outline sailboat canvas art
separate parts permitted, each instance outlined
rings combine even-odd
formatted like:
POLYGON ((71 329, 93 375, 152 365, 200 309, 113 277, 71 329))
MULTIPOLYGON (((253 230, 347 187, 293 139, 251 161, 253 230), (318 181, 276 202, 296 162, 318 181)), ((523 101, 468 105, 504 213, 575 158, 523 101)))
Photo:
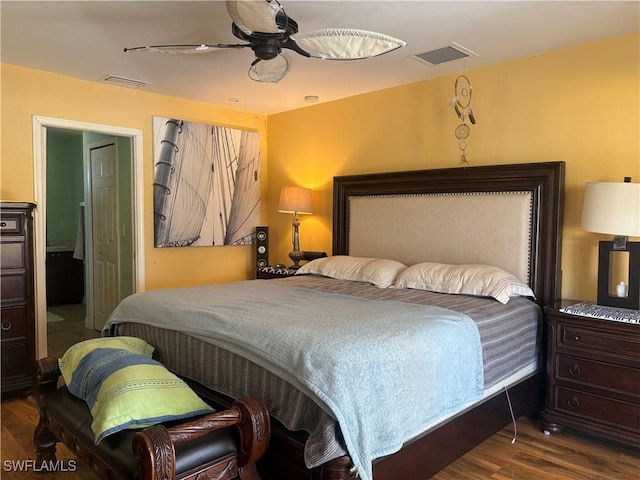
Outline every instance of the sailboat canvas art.
POLYGON ((259 137, 258 132, 153 116, 154 140, 154 242, 156 247, 239 245, 254 242, 255 226, 260 224, 260 158, 259 137))

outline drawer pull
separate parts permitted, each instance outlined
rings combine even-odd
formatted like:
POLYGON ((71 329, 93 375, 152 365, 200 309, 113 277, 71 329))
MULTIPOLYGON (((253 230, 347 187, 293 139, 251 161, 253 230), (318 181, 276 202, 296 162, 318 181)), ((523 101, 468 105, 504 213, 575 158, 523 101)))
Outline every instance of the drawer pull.
POLYGON ((4 331, 7 331, 11 329, 12 328, 12 324, 10 321, 6 320, 4 321, 3 321, 1 325, 1 329, 4 331))
POLYGON ((581 370, 579 364, 575 363, 577 364, 573 364, 569 369, 569 371, 570 375, 574 376, 578 376, 581 374, 581 370))
POLYGON ((580 339, 581 338, 577 335, 574 335, 573 338, 574 341, 579 341, 580 339))
POLYGON ((575 408, 579 407, 579 401, 577 396, 572 396, 571 398, 567 400, 567 405, 571 408, 575 408))
POLYGON ((11 220, 7 221, 0 221, 0 229, 5 230, 17 230, 18 226, 18 224, 16 220, 11 220))

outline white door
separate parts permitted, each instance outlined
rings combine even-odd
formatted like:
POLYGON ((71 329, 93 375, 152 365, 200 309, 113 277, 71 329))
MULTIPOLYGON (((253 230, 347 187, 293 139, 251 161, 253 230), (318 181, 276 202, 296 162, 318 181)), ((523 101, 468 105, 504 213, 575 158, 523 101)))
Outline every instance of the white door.
POLYGON ((117 152, 115 142, 90 149, 91 181, 91 222, 93 249, 92 273, 93 277, 93 317, 95 330, 101 330, 109 316, 120 300, 119 249, 117 171, 117 152))

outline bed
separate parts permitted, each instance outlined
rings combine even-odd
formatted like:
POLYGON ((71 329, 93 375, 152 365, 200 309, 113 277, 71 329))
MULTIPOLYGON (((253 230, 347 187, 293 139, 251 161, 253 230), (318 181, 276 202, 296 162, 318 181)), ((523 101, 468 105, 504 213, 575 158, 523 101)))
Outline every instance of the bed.
MULTIPOLYGON (((323 270, 277 280, 257 280, 221 285, 147 292, 124 299, 105 326, 105 335, 137 335, 155 346, 158 357, 170 369, 191 380, 201 393, 222 404, 245 393, 263 396, 274 420, 270 448, 260 467, 264 479, 362 480, 425 479, 521 415, 538 414, 544 393, 541 307, 559 298, 564 162, 535 163, 386 173, 335 177, 333 193, 333 256, 309 263, 381 258, 384 285, 372 285, 376 280, 330 274, 323 270), (403 266, 444 265, 449 289, 454 265, 485 264, 500 268, 522 281, 526 290, 514 293, 507 303, 468 294, 435 293, 408 282, 409 288, 394 288, 405 270, 389 273, 399 261, 403 266), (441 356, 437 367, 430 371, 431 384, 419 376, 436 361, 422 359, 432 354, 441 356), (429 318, 428 332, 415 325, 415 317, 429 318), (321 331, 306 335, 314 323, 322 325, 321 331), (298 350, 284 350, 283 344, 299 346, 298 350), (427 337, 437 343, 424 348, 427 337), (313 313, 322 310, 328 316, 321 318, 313 313)), ((378 262, 374 274, 381 274, 378 262)))

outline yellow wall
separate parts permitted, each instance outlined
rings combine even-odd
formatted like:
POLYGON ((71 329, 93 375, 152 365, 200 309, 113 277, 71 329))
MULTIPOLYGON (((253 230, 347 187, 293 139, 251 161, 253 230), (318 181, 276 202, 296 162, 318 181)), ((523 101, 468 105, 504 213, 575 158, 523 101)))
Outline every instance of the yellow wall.
MULTIPOLYGON (((635 34, 466 72, 473 86, 472 102, 477 122, 471 129, 468 152, 471 165, 498 164, 566 160, 566 178, 562 267, 563 277, 563 297, 596 300, 597 241, 610 238, 581 231, 580 221, 584 184, 591 181, 622 181, 624 176, 632 176, 634 182, 640 182, 640 101, 640 36, 635 34)), ((272 228, 272 261, 284 261, 290 248, 290 216, 276 213, 278 191, 282 185, 301 185, 314 189, 315 215, 301 217, 301 250, 331 250, 332 176, 387 171, 456 167, 459 163, 459 152, 453 131, 459 122, 449 105, 456 75, 452 75, 270 116, 268 139, 270 155, 268 167, 269 185, 269 224, 272 228)))
POLYGON ((152 116, 178 117, 185 120, 258 130, 261 140, 262 182, 266 186, 266 119, 257 117, 252 113, 147 93, 141 91, 84 81, 40 71, 2 64, 1 71, 1 130, 0 199, 34 201, 34 179, 32 125, 32 115, 137 129, 143 132, 144 191, 145 273, 147 289, 247 279, 254 274, 254 252, 250 246, 234 247, 153 248, 153 214, 152 195, 153 171, 152 116))
MULTIPOLYGON (((253 252, 251 247, 234 247, 157 249, 153 247, 152 183, 153 173, 151 120, 153 115, 177 117, 193 121, 257 129, 262 139, 263 184, 270 179, 262 204, 271 233, 272 262, 285 262, 290 248, 290 215, 277 213, 278 194, 282 185, 303 185, 314 189, 314 216, 301 216, 301 249, 331 251, 331 182, 334 175, 458 166, 459 153, 453 131, 458 122, 448 104, 453 94, 454 75, 270 116, 267 138, 265 118, 255 119, 252 113, 100 84, 3 64, 1 72, 1 124, 0 199, 33 200, 32 114, 143 130, 146 281, 147 289, 252 278, 253 272, 253 252)), ((497 164, 559 160, 567 161, 563 259, 563 297, 596 299, 597 241, 607 237, 584 232, 579 228, 584 184, 589 181, 620 181, 624 175, 640 182, 639 98, 640 36, 635 34, 466 72, 473 85, 473 104, 478 124, 472 127, 468 143, 470 165, 497 164)))

